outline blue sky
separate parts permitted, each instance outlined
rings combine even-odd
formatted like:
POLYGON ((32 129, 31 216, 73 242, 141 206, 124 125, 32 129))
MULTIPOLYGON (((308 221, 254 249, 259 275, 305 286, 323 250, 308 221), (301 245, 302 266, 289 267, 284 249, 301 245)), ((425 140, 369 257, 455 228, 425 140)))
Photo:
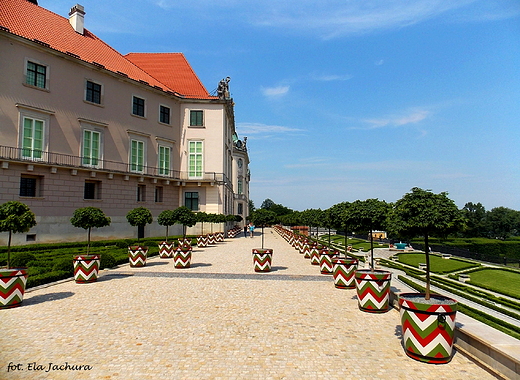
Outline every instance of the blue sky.
MULTIPOLYGON (((416 186, 436 192, 447 191, 460 208, 467 202, 480 202, 489 210, 500 205, 520 211, 520 2, 513 0, 325 0, 318 1, 181 0, 80 0, 86 11, 85 27, 123 54, 130 52, 183 52, 208 91, 215 90, 220 79, 231 76, 230 90, 235 102, 235 116, 240 137, 247 136, 252 171, 250 195, 258 208, 266 197, 295 210, 310 208, 327 208, 339 202, 377 198, 392 202, 416 186)), ((57 0, 39 0, 40 5, 66 18, 73 3, 57 0)))

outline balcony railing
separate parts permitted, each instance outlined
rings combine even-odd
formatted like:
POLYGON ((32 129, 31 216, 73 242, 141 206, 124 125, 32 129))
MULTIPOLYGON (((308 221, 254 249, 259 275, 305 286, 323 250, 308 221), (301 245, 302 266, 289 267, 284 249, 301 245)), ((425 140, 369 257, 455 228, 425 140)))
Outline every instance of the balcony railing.
POLYGON ((107 160, 88 158, 45 151, 13 147, 0 145, 0 160, 5 160, 53 166, 57 166, 73 168, 79 168, 87 170, 94 170, 131 175, 143 175, 163 178, 171 180, 195 182, 203 182, 230 183, 227 177, 224 173, 206 172, 199 176, 190 176, 188 172, 184 171, 170 170, 151 166, 139 165, 107 160))

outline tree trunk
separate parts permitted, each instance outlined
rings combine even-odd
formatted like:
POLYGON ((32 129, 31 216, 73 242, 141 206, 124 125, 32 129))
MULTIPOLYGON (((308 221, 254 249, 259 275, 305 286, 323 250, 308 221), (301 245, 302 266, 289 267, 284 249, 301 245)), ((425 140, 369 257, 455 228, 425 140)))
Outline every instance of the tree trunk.
POLYGON ((91 254, 90 253, 90 243, 91 231, 91 227, 89 227, 88 230, 88 234, 87 251, 87 255, 91 254))
POLYGON ((370 230, 370 234, 371 252, 371 269, 373 270, 375 269, 374 265, 374 261, 373 244, 373 235, 372 230, 370 230))
POLYGON ((10 269, 11 249, 11 244, 12 232, 10 229, 8 239, 8 247, 7 264, 7 269, 10 269))
POLYGON ((426 267, 426 286, 425 299, 428 300, 430 299, 430 251, 428 238, 428 234, 426 232, 424 236, 425 246, 426 267))

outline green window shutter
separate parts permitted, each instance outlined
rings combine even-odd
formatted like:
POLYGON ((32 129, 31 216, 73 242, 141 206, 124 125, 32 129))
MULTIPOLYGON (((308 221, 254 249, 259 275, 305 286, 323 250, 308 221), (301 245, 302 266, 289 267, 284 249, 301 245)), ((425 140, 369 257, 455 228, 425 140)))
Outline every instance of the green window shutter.
POLYGON ((23 137, 22 141, 23 139, 22 148, 23 146, 22 154, 24 158, 31 158, 32 156, 32 140, 33 134, 32 132, 33 120, 28 118, 24 118, 23 137))
POLYGON ((92 165, 98 165, 100 146, 100 133, 98 132, 92 132, 91 156, 92 161, 92 165))
POLYGON ((83 164, 86 165, 90 165, 90 157, 91 137, 91 131, 84 130, 83 143, 83 164))

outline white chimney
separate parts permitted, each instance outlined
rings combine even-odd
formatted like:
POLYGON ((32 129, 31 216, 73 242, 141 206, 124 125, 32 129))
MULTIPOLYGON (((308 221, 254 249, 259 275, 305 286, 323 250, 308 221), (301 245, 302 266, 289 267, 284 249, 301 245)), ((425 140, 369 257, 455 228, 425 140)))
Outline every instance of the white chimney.
POLYGON ((84 31, 84 17, 85 13, 84 11, 84 7, 78 4, 77 4, 73 7, 72 7, 69 13, 69 21, 72 26, 76 32, 82 35, 83 35, 84 31))

